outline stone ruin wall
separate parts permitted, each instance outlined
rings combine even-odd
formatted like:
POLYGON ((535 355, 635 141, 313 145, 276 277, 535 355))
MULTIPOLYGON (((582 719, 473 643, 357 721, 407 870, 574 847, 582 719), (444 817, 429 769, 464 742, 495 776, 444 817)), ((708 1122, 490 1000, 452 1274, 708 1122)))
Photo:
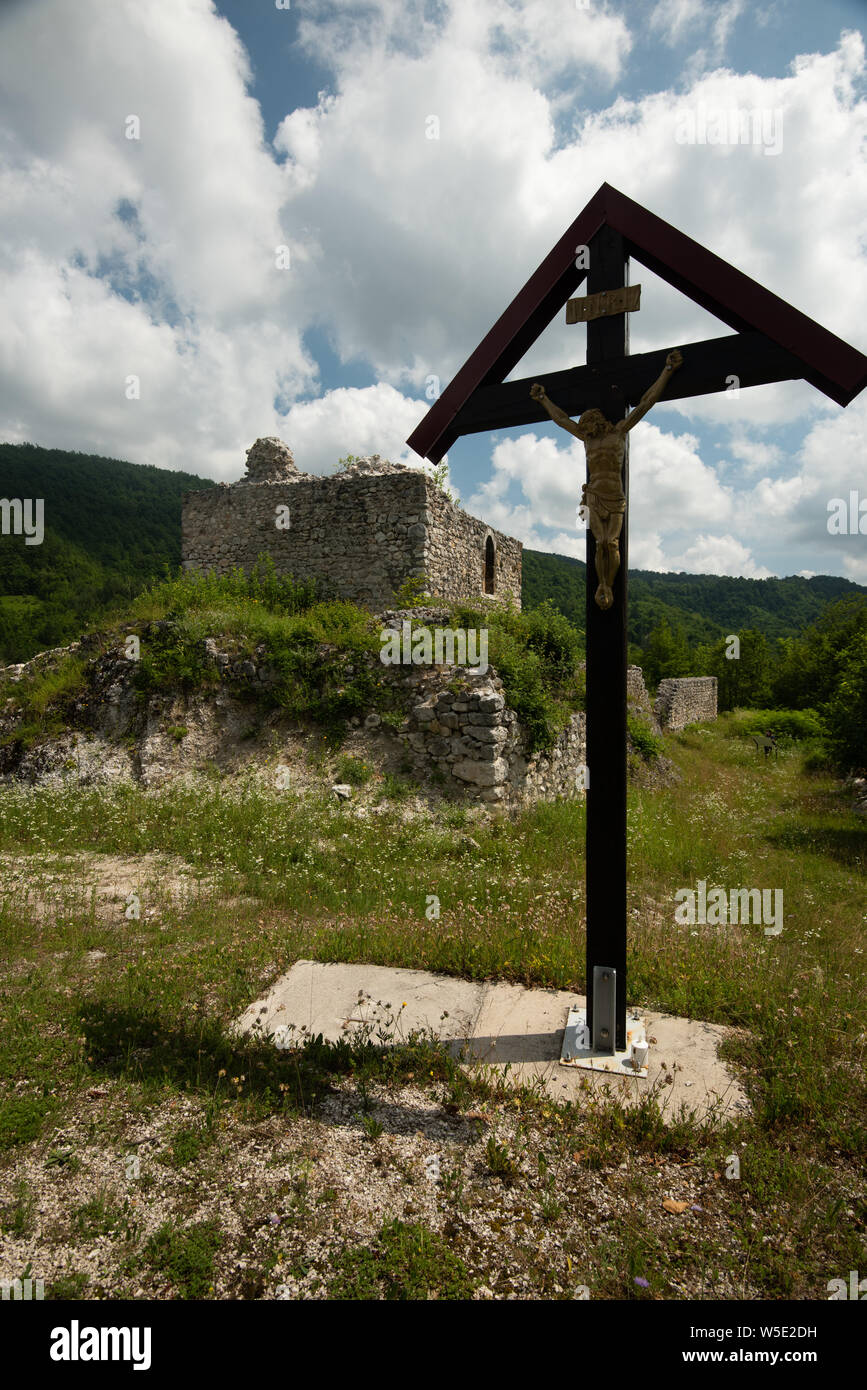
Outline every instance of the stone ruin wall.
POLYGON ((509 595, 521 606, 521 544, 454 507, 439 487, 421 470, 391 464, 378 458, 361 460, 342 473, 321 477, 298 472, 288 447, 277 440, 258 440, 248 453, 248 475, 236 484, 184 494, 182 518, 182 559, 184 568, 228 572, 237 565, 248 570, 263 552, 272 558, 278 572, 302 579, 315 576, 331 584, 343 596, 376 611, 392 602, 394 593, 408 576, 426 575, 432 593, 449 600, 477 597, 483 593, 485 540, 491 535, 497 556, 495 597, 509 595), (288 527, 277 525, 287 514, 288 509, 288 527))
POLYGON ((414 772, 422 777, 433 770, 442 789, 454 795, 508 806, 583 794, 577 787, 578 767, 586 761, 586 717, 583 711, 574 713, 550 750, 527 753, 525 735, 514 711, 506 706, 502 682, 492 669, 485 676, 469 673, 468 690, 456 693, 447 687, 454 675, 447 670, 435 672, 420 684, 418 698, 398 736, 405 747, 414 772))
POLYGON ((635 666, 627 666, 627 704, 629 713, 646 721, 654 732, 658 733, 661 729, 656 714, 645 685, 642 668, 635 666))
POLYGON ((491 536, 495 552, 494 599, 511 598, 517 608, 521 607, 522 543, 490 527, 480 520, 453 506, 442 490, 425 478, 427 485, 427 509, 432 519, 425 545, 424 565, 432 593, 447 600, 457 600, 481 594, 483 590, 486 538, 491 536))
POLYGON ((331 584, 341 596, 374 609, 387 601, 407 576, 424 572, 426 478, 411 470, 405 476, 306 479, 293 482, 266 482, 217 488, 185 494, 182 523, 182 557, 184 567, 227 573, 235 566, 250 569, 260 554, 270 555, 279 574, 291 574, 300 580, 314 576, 331 584), (289 528, 279 530, 277 522, 279 507, 288 508, 289 528))
POLYGON ((717 700, 717 677, 693 677, 689 678, 670 678, 660 681, 654 708, 654 712, 662 728, 677 732, 692 723, 716 719, 718 711, 717 700))

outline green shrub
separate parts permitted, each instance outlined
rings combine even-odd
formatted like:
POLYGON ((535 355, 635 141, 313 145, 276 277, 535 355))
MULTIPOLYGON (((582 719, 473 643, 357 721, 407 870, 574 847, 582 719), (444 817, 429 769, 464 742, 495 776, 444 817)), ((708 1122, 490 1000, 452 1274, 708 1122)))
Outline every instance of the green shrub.
POLYGON ((729 722, 740 736, 760 735, 770 731, 779 743, 814 740, 823 737, 824 727, 821 719, 814 709, 790 710, 736 710, 729 722))
POLYGON ((426 576, 407 576, 393 593, 393 606, 399 609, 410 608, 424 606, 429 600, 426 576))
POLYGON ((664 746, 663 740, 654 734, 649 724, 645 721, 631 714, 627 718, 627 730, 629 739, 636 751, 647 761, 657 758, 662 753, 664 746))
POLYGON ((230 576, 204 575, 191 584, 187 575, 172 590, 179 603, 170 616, 143 629, 140 658, 134 679, 142 699, 155 692, 183 691, 185 695, 219 687, 221 678, 205 647, 206 637, 218 636, 236 660, 250 659, 262 647, 277 679, 269 689, 254 691, 244 679, 234 682, 235 693, 281 708, 289 716, 314 720, 336 732, 348 718, 378 707, 384 715, 391 711, 392 693, 382 682, 372 659, 379 647, 371 616, 356 605, 343 599, 323 599, 311 604, 283 577, 250 578, 250 589, 263 591, 263 599, 242 592, 247 578, 237 572, 230 576))
POLYGON ((525 616, 527 628, 527 647, 538 654, 551 678, 557 681, 567 682, 572 680, 584 654, 582 635, 547 598, 543 603, 528 612, 525 616))
POLYGON ((33 673, 18 682, 0 681, 0 708, 11 697, 20 712, 19 723, 1 740, 5 745, 17 743, 26 749, 41 740, 63 732, 74 701, 80 697, 85 687, 85 659, 77 654, 69 654, 47 669, 33 673))
POLYGON ((762 633, 748 628, 738 634, 740 646, 738 658, 729 658, 729 636, 720 637, 710 644, 700 644, 692 656, 688 655, 686 669, 665 673, 675 675, 684 675, 691 673, 716 677, 718 684, 718 707, 722 712, 737 707, 763 707, 772 699, 771 688, 772 656, 768 640, 762 633))
POLYGON ((488 660, 502 679, 507 702, 516 712, 527 733, 530 751, 550 748, 574 711, 585 706, 585 682, 581 662, 583 652, 582 635, 547 601, 525 614, 506 603, 482 612, 470 606, 457 606, 452 616, 457 625, 468 627, 479 626, 488 628, 488 660))
POLYGON ((170 575, 146 588, 132 606, 133 615, 147 620, 162 617, 178 618, 193 612, 219 608, 236 601, 257 603, 274 612, 289 614, 301 613, 318 601, 331 596, 321 580, 297 580, 292 576, 278 574, 272 558, 262 554, 248 572, 237 566, 228 574, 219 575, 213 571, 190 570, 170 575))
POLYGON ((351 755, 345 754, 340 757, 337 762, 337 781, 354 786, 362 786, 370 779, 372 772, 370 766, 361 759, 351 755))
POLYGON ((488 1139, 485 1151, 485 1163, 491 1174, 498 1177, 507 1185, 513 1183, 519 1175, 519 1169, 505 1144, 498 1142, 492 1134, 488 1139))
POLYGON ((218 684, 218 672, 207 659, 202 640, 196 633, 191 633, 180 621, 166 620, 145 631, 141 646, 141 658, 136 665, 133 681, 135 688, 143 699, 156 692, 179 689, 188 695, 218 684))
POLYGON ((388 1300, 468 1299, 473 1293, 473 1284, 466 1266, 439 1237, 420 1223, 407 1224, 395 1219, 384 1224, 371 1245, 345 1250, 335 1261, 335 1272, 328 1289, 329 1299, 359 1301, 388 1300))
POLYGON ((180 1230, 170 1221, 165 1222, 148 1240, 141 1258, 144 1263, 167 1278, 176 1288, 180 1297, 191 1300, 204 1299, 213 1288, 215 1256, 222 1244, 222 1236, 216 1222, 211 1220, 180 1230))
POLYGON ((559 707, 544 678, 544 667, 541 658, 511 633, 502 630, 493 632, 489 641, 489 660, 503 680, 507 701, 516 712, 525 728, 532 750, 551 746, 566 720, 566 712, 559 707))
POLYGON ((187 1127, 177 1131, 172 1140, 169 1152, 162 1157, 162 1161, 171 1167, 182 1167, 191 1162, 196 1160, 212 1141, 212 1135, 201 1127, 187 1127))
POLYGON ((823 709, 828 731, 828 747, 838 767, 845 771, 867 771, 867 631, 860 633, 852 642, 833 694, 823 709))
POLYGON ((0 1150, 29 1142, 38 1137, 45 1121, 53 1106, 50 1097, 11 1097, 0 1101, 0 1150))
POLYGON ((804 772, 808 774, 822 774, 836 771, 836 764, 833 756, 828 748, 820 744, 805 753, 802 765, 804 772))
POLYGON ((818 618, 797 637, 781 640, 772 684, 773 700, 782 707, 822 709, 834 696, 851 649, 858 638, 867 632, 867 597, 862 593, 854 593, 827 604, 818 618))

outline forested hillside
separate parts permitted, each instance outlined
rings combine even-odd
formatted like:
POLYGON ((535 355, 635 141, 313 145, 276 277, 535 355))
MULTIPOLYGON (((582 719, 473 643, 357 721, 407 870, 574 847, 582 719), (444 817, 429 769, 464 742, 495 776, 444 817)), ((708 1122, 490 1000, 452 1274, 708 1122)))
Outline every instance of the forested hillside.
MULTIPOLYGON (((651 691, 665 677, 709 675, 717 678, 720 711, 746 707, 767 712, 766 724, 778 722, 771 711, 787 710, 808 711, 822 729, 832 757, 840 768, 867 769, 867 589, 850 581, 828 576, 752 579, 630 570, 629 660, 640 666, 651 691)), ((523 601, 527 609, 548 597, 574 625, 583 628, 585 565, 576 559, 523 550, 523 601)))
MULTIPOLYGON (((867 594, 866 589, 844 578, 829 576, 773 578, 760 580, 722 576, 680 573, 663 573, 629 569, 630 643, 643 648, 654 630, 664 619, 672 629, 680 628, 689 647, 750 628, 770 639, 793 637, 818 618, 828 603, 851 594, 867 594)), ((576 626, 584 627, 584 564, 580 560, 525 549, 523 553, 523 603, 530 608, 547 596, 576 626)))
POLYGON ((31 445, 0 444, 0 498, 43 499, 45 536, 42 544, 26 545, 22 535, 0 535, 0 663, 24 660, 38 651, 70 641, 110 607, 131 597, 149 580, 180 564, 181 493, 214 485, 209 479, 118 460, 31 445))

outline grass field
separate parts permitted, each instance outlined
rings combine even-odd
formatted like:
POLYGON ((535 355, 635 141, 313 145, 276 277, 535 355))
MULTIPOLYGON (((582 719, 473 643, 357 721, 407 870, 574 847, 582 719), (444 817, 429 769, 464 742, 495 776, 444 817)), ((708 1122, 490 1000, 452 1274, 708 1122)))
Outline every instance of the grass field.
POLYGON ((383 1052, 369 1036, 330 1047, 314 1041, 287 1054, 229 1036, 228 1023, 299 958, 364 961, 580 990, 583 983, 583 805, 565 801, 485 823, 456 808, 408 823, 397 804, 374 822, 324 799, 292 800, 243 782, 162 789, 4 788, 0 800, 0 941, 0 1278, 43 1278, 47 1297, 433 1297, 828 1298, 827 1282, 867 1266, 864 1176, 867 1026, 864 984, 867 830, 829 774, 806 774, 797 745, 766 761, 745 742, 737 714, 665 739, 682 779, 675 787, 630 790, 630 1003, 736 1026, 727 1052, 752 1101, 752 1115, 722 1129, 688 1119, 664 1126, 653 1100, 631 1113, 593 1094, 562 1108, 540 1094, 501 1090, 482 1076, 470 1079, 432 1042, 410 1038, 383 1052), (782 889, 784 931, 770 939, 760 926, 677 925, 674 893, 703 879, 711 886, 782 889), (107 904, 88 884, 87 865, 123 864, 135 894, 107 904), (440 898, 440 920, 426 920, 428 896, 440 898))

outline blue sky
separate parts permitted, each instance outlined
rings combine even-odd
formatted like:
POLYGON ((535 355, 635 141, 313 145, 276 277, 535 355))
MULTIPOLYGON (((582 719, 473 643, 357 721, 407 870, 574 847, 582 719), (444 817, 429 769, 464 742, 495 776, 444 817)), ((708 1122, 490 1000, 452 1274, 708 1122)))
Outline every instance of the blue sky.
MULTIPOLYGON (((0 437, 111 455, 232 481, 243 472, 244 451, 257 435, 278 434, 293 447, 299 468, 327 473, 343 453, 374 453, 419 466, 403 443, 428 406, 424 390, 431 375, 446 383, 601 182, 611 182, 866 352, 867 6, 862 0, 780 0, 756 7, 743 0, 439 0, 304 0, 282 9, 271 0, 32 0, 7 6, 0 17, 0 227, 0 437), (767 134, 749 142, 683 142, 683 121, 730 111, 761 113, 767 134)), ((855 490, 867 501, 864 401, 842 410, 805 383, 783 384, 660 407, 632 435, 630 561, 638 567, 741 574, 837 573, 867 584, 867 536, 828 534, 828 503, 855 490)), ((535 547, 583 556, 575 513, 584 467, 581 445, 549 425, 461 439, 448 454, 452 479, 467 508, 535 547)), ((726 329, 636 265, 643 307, 630 321, 633 351, 715 335, 726 329)), ((585 330, 556 319, 513 374, 538 376, 583 360, 585 330)))

